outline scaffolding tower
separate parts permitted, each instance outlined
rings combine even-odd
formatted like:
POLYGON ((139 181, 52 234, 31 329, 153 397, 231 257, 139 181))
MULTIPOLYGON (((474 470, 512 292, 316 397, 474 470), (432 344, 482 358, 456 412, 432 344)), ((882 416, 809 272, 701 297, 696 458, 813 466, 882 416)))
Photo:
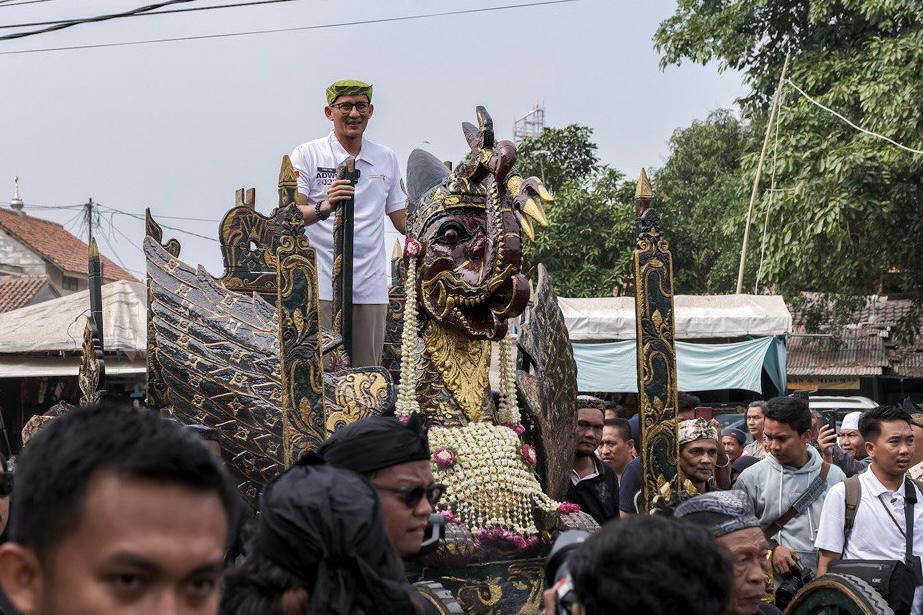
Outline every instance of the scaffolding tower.
POLYGON ((543 132, 545 125, 545 111, 543 103, 536 103, 533 109, 525 115, 514 122, 513 133, 515 142, 518 143, 527 137, 534 137, 538 136, 543 132))

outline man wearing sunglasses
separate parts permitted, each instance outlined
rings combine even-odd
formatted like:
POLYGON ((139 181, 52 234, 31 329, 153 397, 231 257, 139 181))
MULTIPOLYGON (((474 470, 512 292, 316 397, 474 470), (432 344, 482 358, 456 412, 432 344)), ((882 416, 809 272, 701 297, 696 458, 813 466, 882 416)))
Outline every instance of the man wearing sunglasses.
POLYGON ((366 476, 377 490, 388 535, 393 547, 404 557, 416 555, 420 550, 429 525, 430 517, 445 488, 434 481, 425 429, 419 416, 415 415, 405 424, 394 417, 374 416, 362 419, 340 429, 316 451, 327 463, 345 468, 366 476))
POLYGON ((355 197, 354 221, 352 366, 379 365, 383 347, 388 294, 385 268, 384 219, 386 214, 397 230, 404 234, 406 225, 406 197, 402 188, 399 163, 393 150, 364 138, 364 133, 373 114, 372 86, 359 81, 344 80, 336 82, 326 89, 327 105, 323 111, 333 127, 328 135, 295 147, 290 158, 299 175, 296 201, 308 226, 306 232, 317 256, 321 324, 329 329, 332 325, 332 266, 334 255, 333 214, 340 203, 355 197), (354 187, 348 180, 335 180, 336 168, 349 157, 355 158, 360 177, 354 187))

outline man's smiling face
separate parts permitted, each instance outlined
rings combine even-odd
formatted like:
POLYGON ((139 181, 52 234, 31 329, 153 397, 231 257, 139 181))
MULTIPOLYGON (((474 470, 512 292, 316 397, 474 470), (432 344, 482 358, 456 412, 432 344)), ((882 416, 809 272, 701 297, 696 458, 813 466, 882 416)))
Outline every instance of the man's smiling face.
POLYGON ((335 135, 349 139, 361 138, 374 111, 374 107, 370 103, 368 96, 364 95, 343 95, 337 97, 332 103, 325 108, 325 115, 333 123, 335 135), (364 112, 359 110, 364 108, 364 112))

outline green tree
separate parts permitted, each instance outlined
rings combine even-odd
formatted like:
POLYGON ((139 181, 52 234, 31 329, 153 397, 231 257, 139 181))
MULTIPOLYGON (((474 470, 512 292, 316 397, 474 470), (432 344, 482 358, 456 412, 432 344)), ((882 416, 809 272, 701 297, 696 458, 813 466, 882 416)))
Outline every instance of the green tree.
MULTIPOLYGON (((706 294, 731 293, 735 290, 739 257, 741 230, 746 213, 746 199, 749 189, 741 168, 742 158, 753 140, 751 127, 739 119, 731 110, 724 109, 712 112, 705 121, 695 121, 688 127, 676 130, 670 140, 670 153, 666 162, 653 176, 656 207, 663 221, 666 235, 672 247, 675 292, 685 294, 706 294)), ((759 259, 749 259, 748 267, 754 275, 759 259)))
POLYGON ((557 295, 578 297, 611 296, 614 287, 623 281, 634 245, 634 208, 632 203, 633 183, 624 181, 623 173, 598 162, 596 145, 591 141, 592 129, 575 124, 562 129, 548 128, 539 136, 525 139, 518 147, 518 167, 525 176, 544 176, 545 183, 554 191, 556 200, 545 209, 550 224, 548 228, 536 227, 536 240, 524 239, 524 264, 526 272, 531 272, 538 263, 544 263, 552 275, 557 295))
POLYGON ((518 166, 525 176, 539 176, 550 190, 556 191, 570 181, 583 181, 598 171, 597 147, 591 140, 593 129, 573 124, 563 128, 545 128, 539 136, 524 139, 517 147, 518 157, 518 166))
MULTIPOLYGON (((837 295, 867 295, 892 282, 914 299, 917 310, 904 324, 917 325, 923 302, 923 204, 923 155, 910 153, 855 129, 814 105, 789 85, 784 88, 777 143, 777 164, 768 166, 780 189, 774 199, 762 198, 758 221, 772 201, 764 280, 790 296, 807 289, 837 295)), ((675 14, 661 24, 654 38, 664 66, 686 59, 701 63, 717 60, 721 66, 743 71, 752 93, 743 101, 744 112, 757 126, 765 115, 787 52, 792 54, 791 80, 816 100, 863 127, 914 148, 923 149, 923 39, 923 4, 916 0, 760 0, 730 1, 680 0, 675 14)), ((752 179, 755 151, 744 159, 744 178, 752 179)))

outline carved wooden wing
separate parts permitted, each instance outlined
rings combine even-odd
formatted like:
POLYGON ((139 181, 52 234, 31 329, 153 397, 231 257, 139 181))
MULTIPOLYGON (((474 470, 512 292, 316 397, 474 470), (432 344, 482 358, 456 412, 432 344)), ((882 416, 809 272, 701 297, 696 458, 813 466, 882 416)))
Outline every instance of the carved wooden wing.
MULTIPOLYGON (((144 245, 148 263, 151 327, 156 339, 153 346, 164 387, 165 401, 183 423, 208 425, 218 430, 222 453, 239 482, 241 493, 254 504, 263 485, 280 473, 284 466, 283 401, 280 361, 279 323, 276 308, 258 295, 229 290, 202 268, 194 269, 166 251, 157 240, 148 237, 144 245)), ((372 414, 378 414, 394 402, 389 374, 383 369, 362 368, 324 374, 324 415, 320 421, 329 435, 338 426, 372 414)), ((325 329, 322 334, 322 351, 332 351, 340 345, 339 335, 325 329)))
POLYGON ((516 376, 517 384, 526 403, 526 408, 538 437, 536 445, 544 472, 546 494, 555 499, 565 499, 573 463, 577 394, 576 365, 564 319, 545 266, 539 263, 534 305, 529 311, 518 344, 520 351, 520 366, 528 365, 528 371, 518 370, 516 376))
POLYGON ((157 241, 147 237, 144 244, 151 286, 153 327, 156 334, 156 353, 166 390, 166 400, 181 421, 188 424, 204 424, 218 429, 223 453, 240 481, 241 492, 248 498, 256 498, 262 486, 282 470, 281 383, 280 379, 278 328, 273 307, 262 299, 227 290, 203 269, 194 269, 167 253, 157 241))

